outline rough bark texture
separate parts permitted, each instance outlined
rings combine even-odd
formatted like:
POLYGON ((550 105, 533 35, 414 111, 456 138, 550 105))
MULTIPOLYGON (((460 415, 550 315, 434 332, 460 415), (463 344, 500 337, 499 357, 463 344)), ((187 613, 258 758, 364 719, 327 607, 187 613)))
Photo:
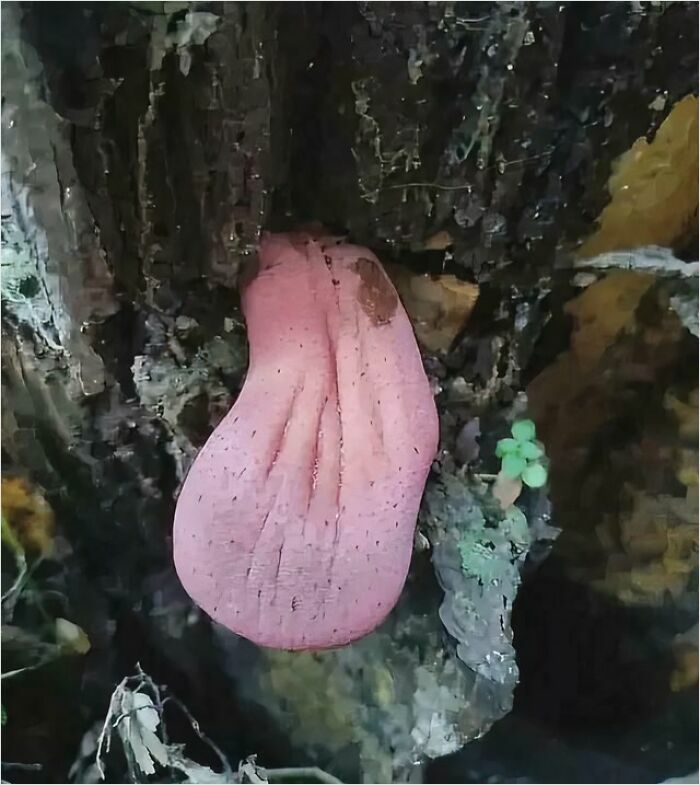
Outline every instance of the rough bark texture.
MULTIPOLYGON (((75 692, 50 714, 73 713, 58 742, 46 736, 39 755, 58 782, 71 764, 65 752, 104 711, 109 690, 137 660, 159 680, 170 682, 233 758, 256 750, 267 765, 315 759, 347 778, 421 777, 415 762, 454 751, 509 711, 517 675, 507 620, 488 635, 505 636, 504 671, 462 672, 448 654, 437 617, 438 592, 419 554, 404 602, 379 636, 309 666, 309 678, 338 686, 355 731, 313 705, 290 732, 288 666, 221 635, 194 611, 173 574, 170 541, 175 495, 193 457, 234 400, 245 373, 247 349, 238 298, 239 273, 263 228, 284 229, 317 220, 388 259, 420 272, 451 272, 482 287, 469 329, 443 357, 426 356, 426 366, 443 392, 439 400, 443 431, 440 470, 453 471, 455 441, 466 419, 512 403, 520 389, 567 343, 569 327, 556 304, 569 297, 572 255, 607 201, 606 183, 613 160, 660 124, 667 107, 697 87, 697 7, 690 3, 377 3, 3 3, 3 469, 26 474, 43 488, 56 513, 65 548, 60 585, 94 646, 86 665, 71 672, 75 692), (425 248, 441 230, 450 233, 449 251, 425 248), (391 663, 393 677, 363 666, 380 660, 391 663), (248 676, 257 666, 262 687, 252 689, 248 676)), ((26 760, 36 760, 37 745, 16 732, 12 748, 26 760)), ((54 690, 38 671, 36 697, 54 690)), ((674 249, 683 258, 693 251, 694 237, 674 249)))

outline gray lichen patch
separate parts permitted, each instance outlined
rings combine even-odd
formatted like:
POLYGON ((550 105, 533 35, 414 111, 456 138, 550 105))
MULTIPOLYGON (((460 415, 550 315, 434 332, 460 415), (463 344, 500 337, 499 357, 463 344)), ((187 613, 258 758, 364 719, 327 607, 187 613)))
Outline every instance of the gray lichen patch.
POLYGON ((440 610, 440 618, 455 642, 457 656, 470 670, 503 711, 509 710, 518 675, 510 625, 510 614, 520 581, 520 569, 533 539, 524 516, 515 506, 505 515, 498 513, 485 488, 475 495, 479 482, 470 482, 466 476, 444 474, 427 491, 423 515, 425 530, 432 545, 432 557, 438 580, 445 594, 440 610))
POLYGON ((175 7, 179 3, 168 3, 168 10, 154 19, 150 50, 150 71, 157 71, 161 70, 163 58, 168 50, 174 49, 177 53, 179 58, 179 67, 182 74, 187 77, 192 64, 191 46, 202 46, 217 28, 221 17, 210 12, 189 10, 188 4, 184 4, 184 9, 175 7), (187 8, 184 18, 177 18, 174 14, 187 8))
POLYGON ((82 334, 84 325, 107 318, 117 307, 112 291, 112 279, 73 163, 69 124, 59 118, 43 97, 41 64, 35 51, 19 39, 19 9, 7 6, 3 10, 3 102, 2 115, 3 137, 2 165, 3 237, 2 265, 3 299, 9 311, 55 350, 65 352, 73 372, 80 381, 84 395, 92 395, 104 390, 104 372, 101 361, 82 334))
POLYGON ((173 443, 170 451, 176 461, 177 474, 182 480, 197 451, 211 431, 232 405, 234 396, 225 379, 241 379, 247 364, 247 347, 240 334, 232 333, 211 338, 193 352, 185 350, 176 333, 194 329, 196 320, 183 318, 167 323, 153 315, 147 319, 146 326, 149 337, 146 344, 147 352, 136 356, 132 368, 134 384, 142 405, 167 424, 173 443))

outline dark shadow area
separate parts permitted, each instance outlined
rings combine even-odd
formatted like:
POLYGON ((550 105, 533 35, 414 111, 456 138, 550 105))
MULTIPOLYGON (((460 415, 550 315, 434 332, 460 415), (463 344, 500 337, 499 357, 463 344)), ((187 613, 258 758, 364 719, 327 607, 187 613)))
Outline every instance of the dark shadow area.
POLYGON ((462 751, 428 765, 427 782, 493 782, 653 783, 696 770, 698 726, 697 693, 693 688, 670 694, 668 687, 674 664, 661 639, 656 646, 648 642, 649 631, 667 622, 661 609, 629 609, 567 579, 554 555, 523 583, 514 607, 513 624, 521 676, 512 713, 498 723, 482 738, 468 745, 462 751))

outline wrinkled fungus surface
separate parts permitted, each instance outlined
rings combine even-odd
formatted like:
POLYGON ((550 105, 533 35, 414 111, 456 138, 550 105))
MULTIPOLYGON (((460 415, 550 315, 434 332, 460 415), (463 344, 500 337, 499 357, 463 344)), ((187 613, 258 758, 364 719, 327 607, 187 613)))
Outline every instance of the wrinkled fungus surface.
POLYGON ((242 297, 250 344, 250 365, 245 384, 235 404, 202 449, 189 472, 178 501, 174 529, 174 554, 177 571, 188 593, 216 621, 261 645, 288 649, 323 648, 345 644, 373 630, 395 605, 407 575, 418 508, 438 439, 437 414, 411 325, 388 277, 371 251, 330 238, 297 233, 265 236, 260 248, 257 275, 245 285, 242 297))

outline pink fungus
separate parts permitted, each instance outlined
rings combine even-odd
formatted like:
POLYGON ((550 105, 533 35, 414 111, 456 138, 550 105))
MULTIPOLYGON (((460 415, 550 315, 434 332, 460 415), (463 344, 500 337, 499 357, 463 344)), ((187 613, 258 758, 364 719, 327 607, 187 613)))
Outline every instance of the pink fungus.
POLYGON ((178 499, 174 528, 174 555, 177 572, 189 595, 217 622, 261 645, 285 649, 309 649, 341 646, 372 631, 395 605, 407 576, 418 508, 438 439, 437 413, 410 323, 391 283, 375 256, 365 248, 341 243, 335 238, 302 233, 266 235, 259 250, 257 275, 245 285, 242 298, 250 345, 250 363, 246 381, 235 403, 194 461, 178 499))

